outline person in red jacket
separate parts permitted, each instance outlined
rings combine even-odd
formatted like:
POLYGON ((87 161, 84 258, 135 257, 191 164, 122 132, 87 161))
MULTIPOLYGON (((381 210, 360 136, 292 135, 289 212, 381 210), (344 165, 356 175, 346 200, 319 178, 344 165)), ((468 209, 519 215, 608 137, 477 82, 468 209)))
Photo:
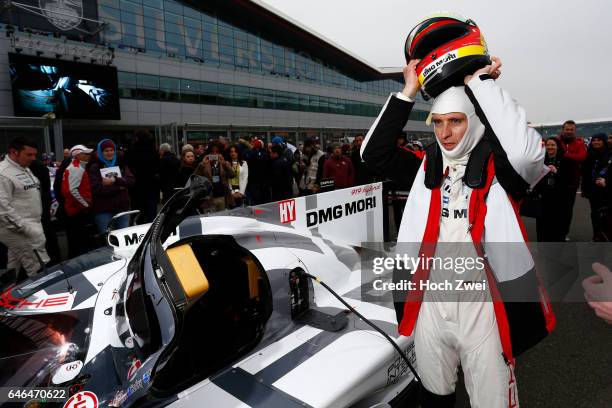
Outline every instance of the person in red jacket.
POLYGON ((92 195, 88 175, 86 168, 91 156, 93 150, 82 145, 75 145, 70 149, 70 153, 73 160, 64 171, 62 181, 61 190, 64 201, 64 208, 66 215, 66 232, 69 249, 69 257, 72 258, 82 254, 89 250, 89 242, 88 233, 83 233, 86 225, 90 224, 90 219, 92 203, 92 195))
POLYGON ((587 158, 587 150, 583 138, 576 136, 576 123, 572 120, 566 120, 562 126, 562 131, 560 135, 561 142, 564 152, 564 156, 567 160, 568 165, 567 172, 567 184, 564 193, 564 201, 567 205, 567 210, 564 217, 560 221, 563 234, 567 237, 570 229, 577 189, 580 183, 581 173, 581 163, 587 158))
POLYGON ((342 146, 338 143, 332 144, 333 152, 329 159, 325 161, 323 172, 323 179, 332 178, 334 179, 334 189, 340 189, 354 186, 354 170, 350 158, 342 154, 342 146))

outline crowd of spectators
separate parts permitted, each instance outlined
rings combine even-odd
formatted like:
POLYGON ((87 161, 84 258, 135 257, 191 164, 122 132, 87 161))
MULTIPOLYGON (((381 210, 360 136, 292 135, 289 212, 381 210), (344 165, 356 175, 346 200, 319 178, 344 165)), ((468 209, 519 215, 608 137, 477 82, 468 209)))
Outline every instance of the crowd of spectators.
POLYGON ((570 241, 569 232, 572 221, 576 195, 580 194, 589 201, 591 210, 592 240, 596 242, 608 242, 612 240, 612 138, 604 133, 593 134, 589 140, 576 135, 576 123, 570 119, 563 124, 559 135, 545 140, 545 164, 549 171, 533 188, 523 205, 529 207, 528 215, 535 217, 537 221, 537 241, 542 242, 561 242, 570 241))
MULTIPOLYGON (((132 145, 120 147, 111 139, 104 139, 96 144, 78 144, 65 149, 62 161, 55 161, 53 155, 39 154, 37 143, 23 138, 18 138, 11 142, 6 160, 2 162, 6 168, 30 180, 28 200, 36 202, 36 206, 28 205, 35 212, 20 215, 19 205, 12 202, 16 181, 3 177, 1 181, 6 184, 1 196, 0 223, 4 237, 18 232, 25 235, 14 235, 24 241, 1 239, 5 248, 19 241, 20 245, 40 227, 47 241, 37 247, 40 260, 31 257, 18 262, 29 274, 42 263, 55 264, 62 260, 57 239, 57 228, 65 229, 69 259, 82 254, 102 243, 110 222, 117 214, 138 209, 137 223, 149 223, 154 219, 160 206, 185 185, 193 174, 208 178, 212 185, 211 195, 200 209, 204 212, 215 212, 248 205, 256 205, 366 183, 374 180, 359 157, 359 148, 364 136, 356 136, 353 145, 330 144, 323 154, 318 138, 308 138, 297 147, 288 143, 280 136, 276 136, 267 144, 255 137, 238 140, 236 144, 231 144, 224 138, 194 145, 186 144, 176 153, 167 142, 156 147, 153 136, 145 129, 134 133, 132 145), (21 219, 39 218, 41 223, 31 224, 21 219)), ((113 221, 112 229, 129 226, 129 215, 123 215, 113 221)), ((20 246, 18 251, 10 251, 11 267, 17 254, 24 251, 20 246)))
MULTIPOLYGON (((331 143, 323 148, 317 137, 305 138, 299 146, 293 146, 280 136, 276 136, 267 144, 256 137, 240 139, 233 145, 223 138, 193 145, 186 144, 176 153, 167 142, 156 147, 153 136, 147 130, 139 130, 134 135, 132 145, 120 149, 112 139, 105 139, 94 145, 76 145, 64 150, 64 159, 59 163, 49 154, 39 155, 40 161, 32 158, 37 155, 37 144, 19 137, 11 143, 7 157, 2 163, 5 172, 19 174, 14 181, 4 174, 0 175, 0 218, 1 242, 7 247, 41 229, 46 239, 44 251, 37 247, 38 259, 28 258, 20 261, 28 273, 41 261, 55 263, 61 260, 56 231, 57 226, 66 230, 69 257, 75 257, 95 247, 103 237, 114 215, 131 210, 138 210, 137 223, 149 223, 154 219, 160 206, 187 183, 193 173, 208 178, 213 186, 211 195, 200 209, 204 212, 214 212, 249 205, 255 205, 359 185, 381 180, 366 167, 359 154, 365 136, 357 135, 350 144, 331 143), (38 200, 35 206, 29 205, 21 215, 14 208, 12 192, 20 177, 31 181, 26 200, 38 200), (32 218, 40 219, 39 225, 28 222, 32 218)), ((524 204, 536 196, 540 210, 536 212, 538 242, 559 242, 567 240, 577 191, 590 201, 593 241, 611 241, 612 219, 610 212, 612 200, 612 140, 605 134, 593 135, 588 142, 577 136, 575 123, 568 121, 563 126, 560 135, 545 141, 545 163, 549 171, 532 190, 524 204)), ((400 225, 405 199, 400 193, 408 192, 410 186, 389 185, 387 190, 392 202, 395 224, 400 225)), ((405 134, 400 134, 396 141, 398 147, 423 152, 424 146, 418 141, 409 143, 405 134)), ((115 219, 113 229, 128 226, 128 215, 115 219)), ((9 250, 13 264, 19 252, 9 250)))

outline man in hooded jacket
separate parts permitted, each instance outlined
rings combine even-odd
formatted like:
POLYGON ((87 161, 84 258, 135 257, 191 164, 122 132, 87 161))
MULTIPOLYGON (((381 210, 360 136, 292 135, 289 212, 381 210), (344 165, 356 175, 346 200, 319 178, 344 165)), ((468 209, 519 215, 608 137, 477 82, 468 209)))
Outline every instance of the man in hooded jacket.
POLYGON ((515 356, 542 339, 554 326, 554 317, 545 293, 537 284, 533 261, 525 244, 526 239, 516 204, 527 189, 542 176, 544 153, 538 133, 527 126, 525 112, 495 83, 502 62, 493 56, 493 63, 464 78, 465 87, 451 87, 435 98, 430 116, 437 142, 427 147, 424 156, 395 145, 395 137, 405 126, 420 86, 415 69, 418 60, 411 61, 404 69, 405 87, 402 92, 390 96, 366 137, 361 149, 362 158, 371 168, 398 182, 412 186, 400 228, 397 247, 419 260, 447 255, 483 260, 483 267, 460 275, 458 269, 448 271, 424 262, 406 277, 416 284, 414 289, 394 296, 400 334, 414 337, 417 366, 422 381, 421 407, 454 407, 458 365, 462 366, 466 386, 472 407, 518 407, 518 396, 514 374, 515 356), (486 282, 484 291, 445 293, 426 289, 420 282, 444 282, 458 277, 465 281, 486 282))

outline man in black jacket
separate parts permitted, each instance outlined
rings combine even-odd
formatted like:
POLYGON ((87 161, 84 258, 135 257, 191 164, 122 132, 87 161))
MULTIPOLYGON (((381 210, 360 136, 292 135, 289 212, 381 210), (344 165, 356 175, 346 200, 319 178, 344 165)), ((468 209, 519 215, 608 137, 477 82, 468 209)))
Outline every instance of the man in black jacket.
POLYGON ((171 146, 167 143, 161 144, 159 149, 160 157, 159 175, 160 183, 160 187, 162 195, 162 203, 165 203, 175 192, 176 187, 185 187, 178 184, 179 176, 180 161, 171 150, 171 146))
POLYGON ((157 205, 159 201, 159 155, 156 151, 152 135, 146 130, 139 130, 135 132, 135 140, 133 146, 128 149, 125 154, 125 162, 132 172, 136 179, 136 183, 130 191, 130 197, 132 208, 140 210, 138 221, 139 224, 152 222, 157 213, 157 205))
POLYGON ((30 166, 30 169, 34 175, 40 180, 42 211, 41 221, 46 241, 46 249, 50 259, 48 265, 51 266, 61 262, 61 257, 56 232, 51 220, 51 204, 52 200, 51 195, 51 182, 48 167, 39 161, 35 160, 30 166))

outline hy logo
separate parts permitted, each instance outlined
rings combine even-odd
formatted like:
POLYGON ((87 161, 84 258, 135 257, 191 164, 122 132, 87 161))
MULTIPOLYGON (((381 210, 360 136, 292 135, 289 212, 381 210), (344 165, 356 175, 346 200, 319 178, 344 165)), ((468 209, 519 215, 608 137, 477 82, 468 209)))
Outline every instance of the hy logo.
POLYGON ((279 207, 280 223, 288 223, 296 220, 296 213, 295 200, 291 199, 279 202, 279 207))
POLYGON ((83 16, 83 4, 82 0, 39 0, 39 5, 42 13, 50 23, 59 29, 65 31, 72 29, 81 24, 83 16))

